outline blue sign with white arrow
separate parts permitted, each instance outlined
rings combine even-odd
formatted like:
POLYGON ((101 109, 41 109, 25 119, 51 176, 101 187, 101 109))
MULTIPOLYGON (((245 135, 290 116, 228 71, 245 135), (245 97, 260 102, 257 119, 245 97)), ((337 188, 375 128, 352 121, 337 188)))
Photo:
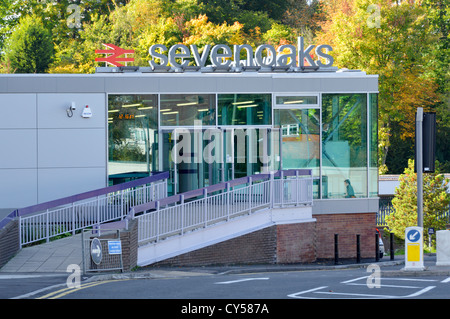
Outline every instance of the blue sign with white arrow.
POLYGON ((407 239, 411 242, 415 242, 419 241, 421 237, 420 232, 420 231, 416 229, 412 229, 408 231, 407 235, 407 239))

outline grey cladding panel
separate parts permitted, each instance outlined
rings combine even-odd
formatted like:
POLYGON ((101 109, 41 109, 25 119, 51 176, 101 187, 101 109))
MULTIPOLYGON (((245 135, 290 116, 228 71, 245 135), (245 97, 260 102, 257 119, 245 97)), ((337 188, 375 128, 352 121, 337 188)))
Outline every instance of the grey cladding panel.
POLYGON ((314 78, 273 78, 273 91, 276 92, 320 92, 320 79, 314 78))
POLYGON ((366 78, 322 78, 321 81, 321 91, 325 93, 328 92, 332 93, 337 92, 367 92, 367 87, 368 87, 366 78))
POLYGON ((43 202, 77 194, 100 188, 105 187, 106 173, 105 168, 66 168, 44 169, 38 169, 38 186, 39 188, 38 201, 43 202))
POLYGON ((57 88, 58 77, 54 77, 50 76, 24 76, 12 77, 8 78, 8 92, 13 93, 29 93, 52 92, 56 92, 57 88))
POLYGON ((173 75, 161 77, 159 78, 160 86, 160 92, 168 93, 173 92, 187 93, 191 92, 206 93, 215 93, 217 88, 217 80, 213 77, 209 78, 193 76, 194 77, 185 77, 187 76, 177 77, 175 73, 173 75))
POLYGON ((94 93, 86 94, 68 93, 62 94, 38 94, 38 112, 37 116, 38 120, 38 128, 105 128, 105 117, 106 110, 105 93, 96 94, 94 93), (83 109, 87 104, 92 112, 92 118, 82 118, 81 116, 83 109), (67 110, 73 101, 75 102, 76 108, 72 117, 68 117, 67 110))
POLYGON ((62 77, 58 78, 57 87, 57 92, 66 93, 72 92, 77 93, 84 93, 101 92, 105 92, 104 78, 98 77, 86 76, 81 77, 62 77))
POLYGON ((154 77, 154 78, 146 76, 137 76, 135 77, 115 75, 116 76, 105 76, 104 80, 105 88, 106 93, 136 93, 140 92, 145 93, 151 93, 159 91, 159 82, 158 78, 154 77))
POLYGON ((257 77, 241 77, 237 76, 235 77, 225 76, 223 77, 217 78, 217 92, 231 93, 236 92, 236 93, 265 92, 269 93, 273 91, 272 82, 273 81, 272 77, 265 76, 257 77))
POLYGON ((0 148, 2 155, 0 158, 0 169, 7 168, 36 168, 37 164, 37 133, 35 129, 21 129, 19 130, 9 129, 7 130, 0 130, 0 148))
POLYGON ((38 145, 39 149, 38 160, 38 164, 39 168, 54 168, 63 167, 67 168, 74 167, 105 167, 106 163, 105 144, 106 138, 104 129, 40 129, 38 135, 38 145))
POLYGON ((15 128, 13 129, 24 128, 36 128, 36 94, 0 94, 0 110, 1 114, 0 119, 0 129, 8 129, 15 128))
POLYGON ((9 181, 0 183, 0 201, 1 207, 13 207, 15 208, 24 207, 37 204, 37 169, 0 169, 0 181, 9 181))

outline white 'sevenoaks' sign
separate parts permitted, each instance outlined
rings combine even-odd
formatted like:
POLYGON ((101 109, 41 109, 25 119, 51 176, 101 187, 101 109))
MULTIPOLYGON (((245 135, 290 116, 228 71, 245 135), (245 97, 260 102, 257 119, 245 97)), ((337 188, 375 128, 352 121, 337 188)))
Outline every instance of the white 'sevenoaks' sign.
POLYGON ((250 68, 293 67, 304 68, 306 60, 310 67, 316 68, 331 67, 333 64, 333 57, 327 53, 333 49, 330 45, 318 45, 315 49, 315 53, 318 58, 314 60, 311 55, 315 45, 310 45, 305 48, 303 37, 299 37, 297 49, 294 45, 282 45, 276 49, 272 45, 266 44, 261 45, 254 51, 250 45, 234 45, 232 50, 228 45, 220 44, 213 46, 206 44, 201 55, 196 45, 190 45, 190 48, 182 44, 177 44, 173 46, 168 50, 166 46, 159 44, 152 45, 149 49, 149 54, 153 57, 149 62, 152 68, 167 68, 172 67, 181 70, 186 68, 193 56, 197 68, 204 68, 209 55, 212 66, 225 69, 232 67, 240 70, 250 68), (241 51, 246 50, 246 60, 241 61, 241 51), (263 56, 266 51, 266 57, 263 56), (168 55, 164 53, 168 51, 168 55))

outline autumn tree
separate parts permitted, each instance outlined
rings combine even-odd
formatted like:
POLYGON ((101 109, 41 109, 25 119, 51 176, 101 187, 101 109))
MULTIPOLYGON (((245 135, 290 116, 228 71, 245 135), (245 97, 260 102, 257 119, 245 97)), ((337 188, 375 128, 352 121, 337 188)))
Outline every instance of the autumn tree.
POLYGON ((371 74, 379 74, 379 165, 382 172, 387 170, 386 166, 388 156, 399 159, 391 148, 393 127, 398 127, 398 137, 412 149, 415 118, 414 114, 417 107, 422 107, 427 111, 431 110, 438 99, 436 92, 436 83, 430 78, 424 75, 425 71, 424 66, 431 43, 436 40, 435 36, 428 33, 428 21, 426 8, 417 3, 403 1, 399 2, 388 0, 334 0, 325 2, 324 7, 328 15, 326 21, 322 26, 323 31, 318 36, 319 42, 332 44, 336 65, 342 68, 359 69, 371 74))
MULTIPOLYGON (((404 239, 405 229, 412 226, 417 226, 417 175, 414 171, 414 160, 408 160, 408 166, 399 177, 399 185, 395 191, 395 196, 392 202, 395 211, 386 217, 386 223, 390 231, 394 233, 398 238, 404 239)), ((445 214, 448 213, 448 209, 450 201, 450 194, 446 193, 449 179, 444 178, 444 174, 434 173, 428 173, 424 174, 423 183, 423 226, 425 229, 433 227, 436 230, 444 230, 448 219, 445 214)), ((424 232, 425 238, 425 242, 428 242, 428 233, 424 232)))

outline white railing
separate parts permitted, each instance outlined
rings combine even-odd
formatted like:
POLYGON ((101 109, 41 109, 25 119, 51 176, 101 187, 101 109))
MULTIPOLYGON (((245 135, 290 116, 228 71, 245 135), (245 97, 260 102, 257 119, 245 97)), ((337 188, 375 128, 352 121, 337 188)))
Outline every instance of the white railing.
POLYGON ((131 212, 138 221, 138 242, 141 246, 146 243, 156 242, 171 236, 181 235, 200 228, 205 228, 220 222, 225 222, 233 218, 255 212, 266 208, 306 205, 312 205, 313 196, 312 189, 312 178, 311 174, 305 176, 305 170, 297 170, 286 176, 285 172, 281 171, 276 174, 259 174, 246 178, 219 184, 204 188, 197 191, 176 195, 169 198, 131 208, 131 212))
POLYGON ((44 240, 49 241, 50 238, 69 233, 73 234, 77 231, 89 227, 112 221, 121 220, 126 217, 131 207, 167 197, 167 180, 168 174, 160 173, 161 175, 156 175, 139 180, 109 187, 102 189, 73 196, 47 203, 36 205, 22 210, 18 210, 20 225, 20 233, 21 245, 24 245, 44 240), (44 206, 48 206, 45 210, 41 211, 44 206))

